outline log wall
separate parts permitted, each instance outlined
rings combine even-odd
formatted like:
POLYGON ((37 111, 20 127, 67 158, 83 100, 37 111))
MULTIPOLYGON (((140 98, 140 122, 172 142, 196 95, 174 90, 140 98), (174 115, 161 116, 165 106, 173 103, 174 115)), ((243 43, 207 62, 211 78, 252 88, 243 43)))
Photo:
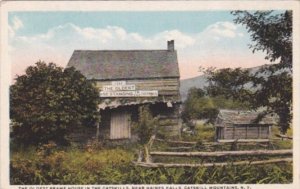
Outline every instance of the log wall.
POLYGON ((166 107, 168 106, 164 103, 159 103, 161 104, 157 104, 153 105, 150 107, 154 116, 158 116, 159 117, 158 128, 158 133, 162 135, 167 138, 172 138, 179 137, 180 135, 180 128, 181 130, 179 111, 179 104, 173 104, 173 107, 166 107))

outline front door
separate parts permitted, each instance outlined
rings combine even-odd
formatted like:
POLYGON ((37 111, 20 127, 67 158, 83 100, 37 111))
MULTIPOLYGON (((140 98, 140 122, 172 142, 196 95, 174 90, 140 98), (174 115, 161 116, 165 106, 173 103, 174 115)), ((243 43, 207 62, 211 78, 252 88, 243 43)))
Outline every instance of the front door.
POLYGON ((124 110, 114 110, 116 111, 112 111, 111 115, 110 130, 110 139, 124 139, 129 138, 131 137, 130 122, 130 113, 124 110))

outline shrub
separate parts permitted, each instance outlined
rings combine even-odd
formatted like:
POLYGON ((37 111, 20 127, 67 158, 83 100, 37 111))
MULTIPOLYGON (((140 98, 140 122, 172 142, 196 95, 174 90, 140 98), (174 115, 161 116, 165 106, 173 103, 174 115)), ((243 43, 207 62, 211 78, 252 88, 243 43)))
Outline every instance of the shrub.
POLYGON ((15 143, 26 145, 41 143, 46 144, 51 140, 61 144, 67 143, 66 135, 76 127, 87 125, 91 126, 97 121, 98 117, 97 107, 99 98, 97 89, 94 87, 92 82, 87 80, 81 73, 73 68, 61 68, 52 63, 47 64, 43 62, 37 62, 35 66, 31 66, 26 69, 26 74, 17 77, 15 82, 10 88, 10 113, 12 133, 11 136, 15 143))
POLYGON ((156 133, 156 125, 158 125, 158 118, 154 118, 152 115, 148 105, 144 105, 146 106, 141 106, 139 109, 139 117, 138 122, 133 124, 133 131, 137 133, 139 138, 139 141, 143 144, 144 144, 149 141, 149 140, 151 136, 152 135, 156 133))

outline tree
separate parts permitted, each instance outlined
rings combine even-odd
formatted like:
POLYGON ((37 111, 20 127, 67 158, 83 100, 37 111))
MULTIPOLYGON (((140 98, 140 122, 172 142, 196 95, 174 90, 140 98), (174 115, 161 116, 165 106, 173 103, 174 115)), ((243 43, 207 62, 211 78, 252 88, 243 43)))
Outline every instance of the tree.
MULTIPOLYGON (((241 109, 247 107, 247 105, 231 99, 228 99, 220 93, 216 93, 216 95, 207 96, 207 91, 197 88, 191 88, 188 93, 188 95, 186 100, 183 105, 182 117, 184 122, 188 123, 191 119, 206 119, 208 124, 209 123, 213 123, 215 120, 219 112, 218 109, 231 108, 237 108, 241 109)), ((212 93, 212 91, 209 92, 212 93)))
POLYGON ((234 20, 235 23, 244 25, 250 34, 251 39, 253 43, 248 45, 250 49, 252 49, 253 53, 257 51, 261 51, 266 52, 265 58, 273 62, 279 60, 279 64, 274 65, 272 68, 278 68, 276 69, 287 68, 292 68, 292 11, 285 11, 282 13, 277 13, 273 11, 257 11, 253 13, 246 11, 233 11, 232 14, 237 17, 234 20))
POLYGON ((230 98, 235 100, 238 101, 248 102, 249 98, 251 98, 252 93, 253 93, 247 86, 252 80, 253 79, 250 74, 249 70, 244 70, 240 68, 233 69, 227 68, 224 69, 218 70, 208 70, 207 69, 206 74, 208 74, 208 78, 207 78, 210 84, 206 89, 208 93, 212 96, 217 96, 221 95, 227 98, 230 98))
POLYGON ((26 74, 17 77, 15 82, 10 88, 10 116, 12 124, 12 139, 17 142, 25 145, 29 144, 46 143, 50 141, 54 141, 58 143, 63 144, 67 142, 66 135, 75 128, 83 125, 87 126, 91 126, 97 121, 98 117, 97 104, 98 106, 98 93, 92 82, 87 80, 80 72, 75 70, 73 67, 64 69, 52 63, 47 64, 40 61, 35 66, 31 66, 26 69, 26 74))
POLYGON ((263 114, 276 113, 279 117, 279 124, 281 132, 285 133, 291 124, 292 118, 292 11, 286 11, 282 13, 271 11, 257 11, 252 13, 247 11, 235 11, 231 13, 236 16, 234 21, 235 23, 244 25, 250 34, 253 43, 248 46, 254 53, 257 51, 262 51, 266 53, 265 59, 270 60, 273 64, 263 66, 257 71, 253 73, 248 70, 242 70, 241 68, 233 69, 211 70, 205 71, 209 76, 210 85, 207 90, 213 95, 221 94, 241 101, 247 101, 253 109, 266 108, 263 114))

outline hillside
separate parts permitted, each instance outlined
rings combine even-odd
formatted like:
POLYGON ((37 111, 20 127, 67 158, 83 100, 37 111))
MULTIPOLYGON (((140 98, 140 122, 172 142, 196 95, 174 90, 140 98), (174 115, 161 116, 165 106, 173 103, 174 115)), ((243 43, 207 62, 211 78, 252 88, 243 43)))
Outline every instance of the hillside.
MULTIPOLYGON (((202 87, 208 86, 208 81, 207 83, 206 77, 205 75, 201 75, 196 77, 190 78, 188 79, 180 80, 180 91, 181 99, 182 101, 186 100, 189 89, 193 87, 200 88, 204 88, 202 87)), ((250 73, 254 74, 256 72, 261 68, 269 65, 267 65, 257 66, 259 67, 246 68, 250 70, 250 73)), ((259 75, 261 76, 268 77, 268 75, 267 73, 263 73, 259 75)), ((290 70, 289 72, 291 73, 290 70)), ((279 71, 278 73, 280 73, 279 71)))
POLYGON ((181 99, 182 101, 186 100, 189 89, 193 87, 200 88, 202 88, 208 85, 205 75, 202 75, 192 78, 181 80, 180 81, 180 91, 181 99))

